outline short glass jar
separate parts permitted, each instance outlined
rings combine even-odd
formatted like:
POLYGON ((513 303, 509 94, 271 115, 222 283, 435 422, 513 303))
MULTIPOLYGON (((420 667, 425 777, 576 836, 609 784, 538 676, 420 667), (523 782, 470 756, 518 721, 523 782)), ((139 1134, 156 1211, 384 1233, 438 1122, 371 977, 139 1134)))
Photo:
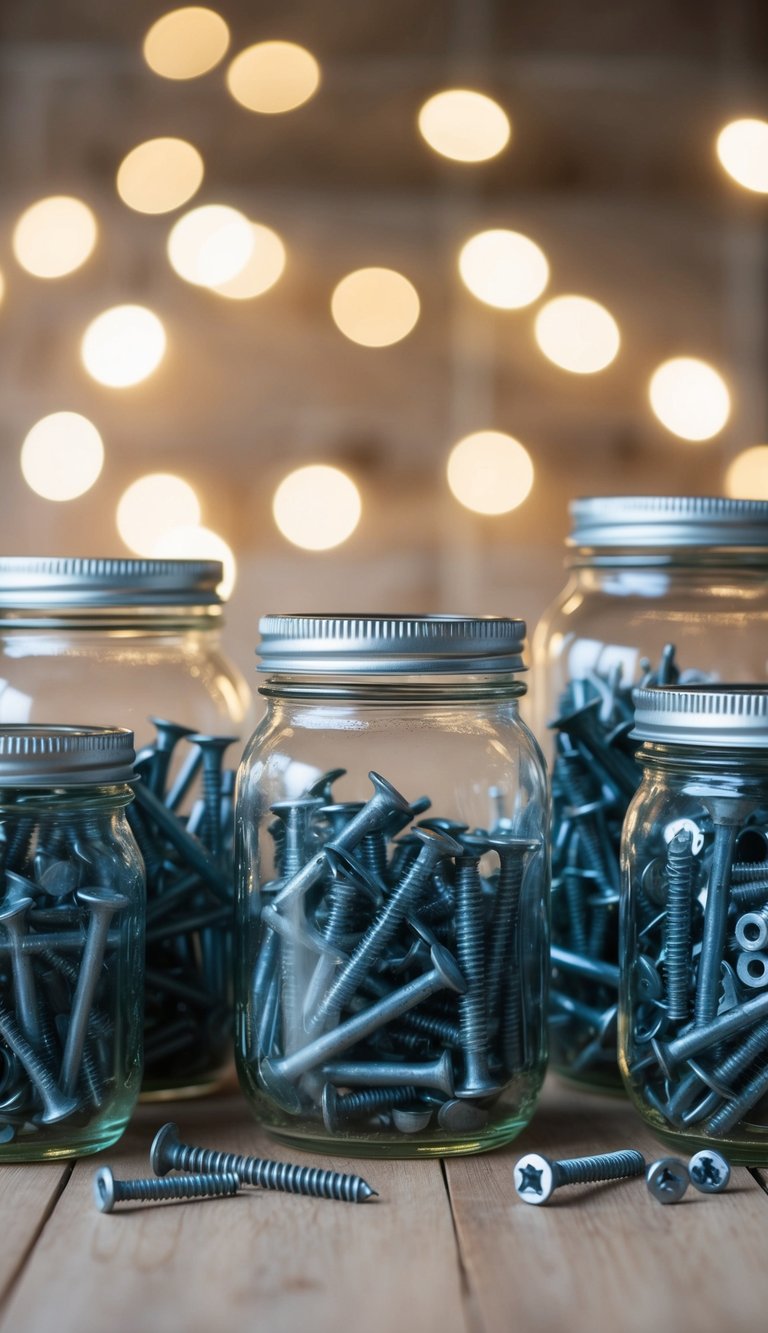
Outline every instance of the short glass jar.
POLYGON ((622 843, 620 1062, 629 1096, 659 1138, 688 1152, 717 1144, 731 1160, 768 1164, 768 686, 705 685, 642 689, 636 692, 635 736, 644 778, 627 814, 622 843))
POLYGON ((548 960, 548 791, 541 751, 517 712, 525 624, 505 618, 268 616, 260 625, 267 714, 248 744, 238 776, 236 815, 237 920, 236 1057, 241 1084, 260 1121, 278 1138, 308 1149, 363 1155, 411 1156, 482 1151, 512 1139, 532 1116, 546 1062, 545 1019, 548 960))
POLYGON ((222 601, 217 589, 223 573, 220 561, 8 557, 0 559, 0 723, 39 723, 51 718, 78 725, 110 718, 132 727, 140 743, 138 770, 147 788, 171 811, 180 836, 174 842, 138 800, 129 815, 146 863, 149 906, 144 1095, 196 1095, 219 1086, 232 1058, 231 904, 233 893, 232 844, 233 763, 240 747, 233 744, 222 756, 215 738, 245 741, 254 723, 251 693, 242 676, 221 650, 222 601), (217 801, 214 785, 220 784, 221 819, 218 825, 203 802, 202 752, 190 734, 207 737, 213 765, 220 773, 209 784, 209 807, 217 801), (218 861, 203 879, 193 865, 200 845, 218 861), (174 788, 185 772, 192 777, 179 799, 174 788))
POLYGON ((117 728, 0 726, 0 1161, 27 1161, 92 1153, 113 1144, 123 1132, 137 1098, 141 1081, 145 887, 142 860, 124 814, 132 795, 134 749, 132 732, 117 728))
POLYGON ((546 723, 553 729, 553 969, 551 1024, 552 1061, 558 1071, 585 1083, 619 1090, 621 1083, 615 1056, 618 946, 619 851, 622 821, 641 774, 634 762, 632 688, 637 685, 767 679, 768 664, 768 502, 701 497, 614 496, 585 498, 573 501, 568 584, 542 619, 533 638, 535 723, 541 736, 546 723))

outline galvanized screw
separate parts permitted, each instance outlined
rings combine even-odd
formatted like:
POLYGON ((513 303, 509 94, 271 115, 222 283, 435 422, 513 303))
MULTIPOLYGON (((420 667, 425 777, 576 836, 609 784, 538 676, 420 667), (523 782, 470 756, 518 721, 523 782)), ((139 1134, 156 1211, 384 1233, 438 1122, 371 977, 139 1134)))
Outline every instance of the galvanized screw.
POLYGON ((238 1192, 241 1182, 235 1174, 175 1176, 170 1179, 139 1178, 130 1180, 117 1180, 110 1167, 103 1167, 95 1173, 93 1184, 94 1201, 101 1212, 108 1213, 113 1211, 115 1204, 123 1202, 174 1200, 231 1196, 238 1192))
POLYGON ((393 1087, 402 1086, 404 1080, 413 1087, 440 1090, 453 1099, 454 1087, 452 1064, 449 1051, 444 1051, 436 1060, 417 1063, 379 1061, 340 1061, 322 1065, 322 1075, 338 1086, 348 1086, 393 1087))
POLYGON ((714 1149, 703 1149, 694 1154, 688 1162, 688 1174, 694 1187, 701 1192, 708 1193, 718 1193, 726 1190, 730 1177, 730 1165, 723 1155, 714 1149))
POLYGON ((205 810, 204 825, 204 838, 214 859, 218 860, 221 854, 221 824, 222 768, 224 751, 240 738, 189 733, 188 740, 197 746, 202 756, 203 776, 203 797, 205 810))
POLYGON ((180 739, 193 733, 193 729, 162 719, 151 717, 149 719, 156 731, 157 738, 153 748, 147 778, 147 785, 154 794, 162 798, 173 752, 180 739))
POLYGON ((685 1195, 689 1182, 689 1176, 687 1166, 678 1159, 670 1156, 658 1160, 648 1166, 646 1173, 646 1184, 649 1192, 659 1203, 667 1205, 678 1202, 685 1195))
POLYGON ((28 896, 14 900, 0 912, 0 923, 6 928, 11 940, 11 954, 17 1012, 21 1029, 28 1041, 37 1046, 40 1041, 40 1023, 37 1005, 34 975, 29 956, 23 952, 24 940, 27 934, 27 916, 34 900, 28 896))
POLYGON ((71 1095, 75 1092, 92 1003, 98 984, 106 948, 110 923, 114 915, 128 907, 128 898, 103 887, 78 891, 77 903, 90 909, 89 925, 80 966, 78 982, 73 999, 62 1062, 60 1081, 65 1094, 71 1095))
POLYGON ((708 880, 701 953, 699 963, 694 1010, 694 1021, 697 1026, 707 1025, 717 1013, 721 965, 725 949, 729 901, 730 868, 733 860, 733 851, 739 825, 748 813, 752 803, 745 798, 733 798, 710 796, 700 798, 713 822, 715 831, 708 880))
POLYGON ((349 1122, 359 1118, 370 1116, 380 1111, 410 1105, 416 1098, 416 1088, 412 1085, 396 1087, 371 1088, 342 1097, 337 1092, 333 1084, 328 1082, 323 1086, 322 1099, 322 1112, 324 1125, 330 1134, 340 1132, 349 1122))
POLYGON ((500 1085, 491 1075, 488 1062, 488 1025, 486 1007, 484 917, 484 902, 478 867, 480 859, 490 845, 483 838, 472 838, 464 841, 465 852, 456 858, 456 943, 458 963, 468 987, 459 999, 460 1030, 464 1062, 464 1082, 455 1092, 459 1098, 483 1097, 498 1092, 500 1085))
POLYGON ((160 1129, 154 1139, 150 1151, 151 1167, 160 1177, 173 1170, 213 1172, 218 1179, 224 1173, 231 1173, 239 1182, 265 1189, 359 1203, 364 1202, 377 1193, 359 1176, 311 1167, 301 1167, 282 1162, 194 1147, 179 1142, 177 1126, 170 1121, 160 1129))
POLYGON ((44 1109, 39 1118, 41 1123, 49 1125, 57 1123, 65 1119, 78 1108, 77 1098, 65 1095, 56 1082, 52 1073, 26 1040, 8 1010, 0 1003, 0 1034, 23 1066, 42 1099, 44 1109))
POLYGON ((579 1158, 553 1161, 542 1155, 533 1153, 524 1156, 514 1165, 515 1187, 519 1197, 526 1203, 545 1204, 554 1192, 563 1185, 594 1183, 630 1178, 641 1174, 645 1166, 645 1159, 638 1150, 623 1150, 615 1152, 579 1158))
POLYGON ((668 888, 666 926, 665 972, 667 992, 668 1014, 670 1021, 686 1022, 689 1014, 689 991, 691 912, 694 870, 691 832, 681 829, 668 844, 666 859, 668 888))

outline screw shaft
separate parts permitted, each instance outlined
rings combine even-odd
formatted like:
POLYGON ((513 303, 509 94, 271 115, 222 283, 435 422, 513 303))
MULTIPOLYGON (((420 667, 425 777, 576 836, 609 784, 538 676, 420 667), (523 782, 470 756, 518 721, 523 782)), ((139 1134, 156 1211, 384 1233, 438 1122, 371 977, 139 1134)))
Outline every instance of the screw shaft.
POLYGON ((553 1163, 553 1171, 556 1185, 593 1183, 633 1177, 642 1173, 645 1166, 644 1156, 636 1150, 625 1150, 611 1153, 573 1159, 562 1159, 553 1163))
POLYGON ((231 1173, 241 1182, 269 1190, 358 1203, 370 1198, 374 1191, 361 1177, 313 1167, 298 1166, 288 1163, 179 1144, 171 1150, 171 1160, 177 1170, 213 1173, 214 1179, 224 1173, 231 1173))
POLYGON ((688 1017, 689 995, 691 911, 694 864, 692 850, 692 833, 688 830, 680 830, 670 842, 667 850, 666 865, 668 883, 665 972, 668 1000, 668 1018, 673 1021, 686 1021, 688 1017))

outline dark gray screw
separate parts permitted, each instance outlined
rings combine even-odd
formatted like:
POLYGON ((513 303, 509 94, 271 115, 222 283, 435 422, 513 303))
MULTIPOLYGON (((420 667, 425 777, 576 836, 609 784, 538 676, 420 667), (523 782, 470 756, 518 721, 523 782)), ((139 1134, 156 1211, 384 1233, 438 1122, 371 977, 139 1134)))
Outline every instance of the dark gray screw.
POLYGON ((449 1098, 454 1096, 453 1074, 450 1053, 446 1051, 433 1061, 414 1063, 378 1061, 340 1061, 322 1066, 322 1075, 338 1086, 400 1087, 404 1079, 415 1087, 434 1089, 444 1092, 449 1098))
POLYGON ((708 879, 701 952, 699 963, 694 1010, 694 1021, 697 1026, 707 1025, 717 1014, 721 968, 725 947, 728 915, 730 876, 734 845, 739 826, 749 811, 751 802, 745 798, 709 797, 700 798, 714 825, 714 839, 708 879))
POLYGON ((574 744, 582 746, 605 776, 618 797, 625 803, 633 796, 640 779, 640 772, 633 759, 618 749, 608 744, 598 716, 601 705, 600 699, 595 699, 572 712, 559 717, 550 724, 553 729, 568 736, 574 744))
POLYGON ((457 1098, 470 1098, 495 1094, 501 1085, 491 1076, 488 1061, 488 1025, 486 1005, 486 979, 484 901, 478 866, 480 857, 488 850, 489 842, 480 838, 465 839, 465 853, 456 857, 456 939, 457 961, 468 986, 459 1001, 461 1043, 464 1059, 464 1083, 456 1091, 457 1098))
POLYGON ((0 923, 6 928, 11 940, 11 953, 17 1013, 22 1032, 33 1046, 38 1046, 40 1041, 40 1023, 38 1011, 34 976, 30 957, 23 952, 24 940, 27 934, 27 915, 34 902, 31 897, 23 897, 13 901, 0 912, 0 923))
POLYGON ((689 1182, 689 1177, 686 1165, 675 1157, 665 1157, 649 1165, 646 1172, 646 1183, 648 1190, 657 1201, 666 1205, 678 1202, 686 1192, 689 1182))
POLYGON ((552 1161, 543 1155, 534 1153, 523 1156, 514 1166, 515 1189, 524 1203, 545 1204, 554 1192, 563 1185, 595 1183, 628 1178, 641 1174, 645 1166, 645 1160, 642 1154, 635 1150, 624 1150, 581 1158, 552 1161))
POLYGON ((768 1091, 768 1066, 761 1066, 747 1081, 739 1093, 726 1102, 709 1120, 706 1125, 706 1132, 713 1137, 724 1135, 737 1126, 747 1113, 768 1091))
POLYGON ((178 810, 195 781, 202 766, 202 754, 199 749, 193 748, 178 771, 175 779, 165 796, 164 803, 168 810, 174 812, 178 810))
POLYGON ((135 801, 144 808, 152 821, 168 841, 181 855, 186 865, 195 871, 215 895, 224 903, 231 903, 231 886, 226 875, 221 871, 207 851, 195 837, 191 835, 172 811, 139 782, 134 789, 135 801))
POLYGON ((112 1212, 115 1204, 123 1202, 174 1200, 233 1196, 238 1192, 241 1182, 234 1174, 176 1176, 166 1180, 149 1178, 126 1180, 116 1180, 110 1167, 103 1167, 95 1173, 93 1184, 94 1200, 98 1209, 105 1213, 112 1212))
POLYGON ((411 1085, 396 1087, 371 1088, 342 1097, 337 1092, 333 1084, 329 1082, 324 1085, 322 1095, 322 1113, 324 1125, 328 1132, 334 1134, 339 1132, 352 1121, 372 1115, 383 1110, 391 1110, 397 1107, 410 1105, 416 1098, 416 1088, 411 1085))
POLYGON ((65 1094, 72 1095, 76 1088, 93 999, 100 979, 101 969, 106 949, 110 923, 114 915, 128 907, 128 899, 107 889, 95 888, 79 891, 77 895, 78 904, 89 907, 89 924, 81 962, 77 987, 73 999, 60 1076, 61 1084, 65 1094))
POLYGON ((721 1041, 768 1017, 768 994, 761 995, 734 1007, 705 1026, 691 1029, 670 1041, 663 1042, 653 1038, 651 1045, 655 1058, 667 1077, 674 1081, 676 1067, 683 1061, 717 1045, 721 1041))
POLYGON ((730 1177, 730 1165, 723 1155, 714 1149, 702 1149, 693 1155, 688 1162, 688 1175, 695 1188, 701 1192, 708 1193, 718 1193, 726 1190, 730 1177))
POLYGON ((226 749, 240 738, 189 733, 188 740, 197 746, 202 756, 203 776, 203 797, 205 810, 204 827, 205 840, 214 859, 218 860, 221 853, 221 830, 220 826, 222 787, 222 774, 223 756, 226 749))
POLYGON ((681 829, 671 840, 667 847, 666 862, 668 889, 666 923, 665 973, 667 992, 667 1011, 670 1021, 686 1022, 689 1012, 691 909, 695 865, 692 850, 692 833, 681 829))
POLYGON ((8 1010, 0 1003, 0 1034, 23 1066, 40 1095, 44 1109, 39 1118, 42 1124, 54 1124, 65 1119, 77 1109, 78 1105, 77 1099, 64 1094, 56 1082, 51 1071, 26 1040, 8 1010))
POLYGON ((337 768, 324 773, 307 787, 305 795, 312 798, 319 797, 323 805, 328 806, 333 802, 333 794, 332 789, 334 784, 343 777, 346 776, 347 770, 342 768, 337 768))
POLYGON ((564 972, 597 982, 618 991, 620 970, 617 965, 602 961, 581 956, 553 945, 550 951, 551 963, 558 969, 564 972))
POLYGON ((269 1190, 361 1203, 378 1194, 361 1177, 312 1167, 301 1167, 282 1162, 200 1148, 179 1143, 177 1126, 170 1122, 161 1128, 153 1141, 150 1152, 151 1167, 161 1177, 172 1170, 213 1172, 218 1177, 223 1173, 232 1173, 239 1182, 269 1190))
POLYGON ((162 719, 151 717, 149 719, 156 731, 157 738, 153 749, 146 780, 148 788, 161 799, 165 791, 166 781, 173 752, 180 739, 191 736, 193 729, 162 719))
POLYGON ((288 881, 298 872, 308 859, 310 851, 312 818, 321 809, 322 801, 319 797, 304 796, 293 800, 278 801, 269 808, 284 824, 284 832, 281 840, 282 850, 282 876, 288 881))

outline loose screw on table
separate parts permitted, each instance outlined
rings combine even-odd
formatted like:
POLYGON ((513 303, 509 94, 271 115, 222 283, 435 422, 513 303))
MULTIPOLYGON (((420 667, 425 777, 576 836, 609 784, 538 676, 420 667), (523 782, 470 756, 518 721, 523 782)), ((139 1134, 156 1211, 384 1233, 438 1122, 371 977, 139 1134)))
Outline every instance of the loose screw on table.
POLYGON ((234 1196, 240 1188, 241 1181, 234 1173, 179 1175, 168 1179, 146 1178, 120 1180, 115 1178, 110 1167, 103 1167, 95 1173, 93 1184, 94 1201, 101 1212, 112 1212, 115 1204, 123 1202, 155 1202, 165 1200, 183 1200, 234 1196))
POLYGON ((649 1192, 660 1204, 667 1205, 678 1202, 687 1191, 689 1180, 688 1169, 682 1161, 673 1157, 665 1157, 649 1165, 646 1172, 646 1184, 649 1192))
POLYGON ((705 1193, 718 1193, 725 1190, 729 1182, 731 1172, 730 1165, 724 1156, 719 1152, 713 1149, 702 1149, 695 1153, 688 1162, 688 1174, 691 1182, 698 1191, 705 1193))
POLYGON ((378 1195, 360 1176, 254 1157, 205 1149, 181 1143, 178 1137, 178 1127, 169 1121, 156 1134, 150 1152, 151 1167, 160 1177, 173 1170, 213 1173, 215 1179, 223 1173, 231 1173, 239 1182, 269 1190, 358 1203, 378 1195))
POLYGON ((555 1190, 564 1185, 596 1183, 629 1178, 640 1175, 645 1167, 645 1159, 638 1150, 623 1150, 615 1152, 573 1159, 551 1160, 540 1154, 527 1154, 516 1163, 514 1169, 516 1191, 524 1203, 544 1204, 550 1199, 555 1190))

